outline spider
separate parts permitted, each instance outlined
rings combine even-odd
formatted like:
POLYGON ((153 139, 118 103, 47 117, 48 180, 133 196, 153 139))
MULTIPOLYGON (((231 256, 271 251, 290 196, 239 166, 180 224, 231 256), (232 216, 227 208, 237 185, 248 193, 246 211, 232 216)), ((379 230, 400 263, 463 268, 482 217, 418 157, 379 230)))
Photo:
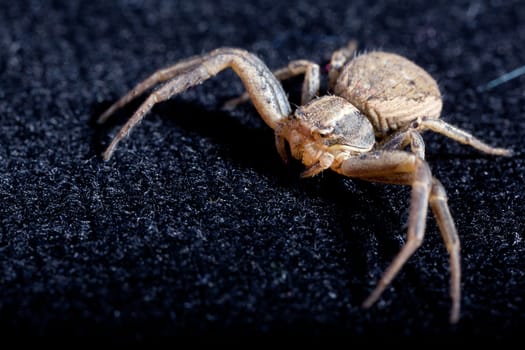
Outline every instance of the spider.
POLYGON ((347 45, 333 53, 327 68, 329 94, 318 97, 321 77, 319 64, 306 60, 296 60, 273 72, 255 55, 243 49, 223 47, 204 54, 188 58, 156 72, 140 83, 111 106, 100 117, 98 122, 103 123, 118 109, 161 82, 167 82, 151 93, 115 136, 104 153, 104 159, 109 161, 116 147, 156 104, 166 100, 230 68, 240 77, 247 92, 226 104, 230 108, 249 98, 266 124, 274 130, 276 147, 279 155, 286 163, 290 155, 299 160, 306 166, 300 177, 307 178, 329 169, 347 177, 363 179, 367 181, 411 186, 410 205, 406 241, 362 305, 366 309, 377 301, 407 261, 421 245, 424 237, 428 206, 433 212, 449 255, 451 308, 449 320, 452 324, 460 320, 460 241, 447 202, 446 190, 432 174, 425 157, 425 145, 420 132, 431 130, 492 155, 510 156, 511 152, 507 149, 491 147, 470 134, 439 119, 442 106, 442 98, 436 81, 424 70, 408 59, 393 53, 374 51, 359 55, 355 55, 356 43, 352 40, 347 45), (300 106, 293 110, 279 81, 304 74, 300 106))

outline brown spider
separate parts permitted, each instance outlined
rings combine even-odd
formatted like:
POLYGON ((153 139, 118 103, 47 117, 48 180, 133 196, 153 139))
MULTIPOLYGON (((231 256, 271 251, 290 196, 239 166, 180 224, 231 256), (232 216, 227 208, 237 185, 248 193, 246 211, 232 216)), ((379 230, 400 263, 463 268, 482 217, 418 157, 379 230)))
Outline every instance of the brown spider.
POLYGON ((101 124, 116 110, 160 82, 168 82, 150 94, 113 139, 104 154, 104 160, 110 160, 116 146, 151 109, 154 105, 205 81, 227 68, 232 68, 240 78, 247 90, 246 94, 227 104, 231 107, 249 98, 266 124, 274 130, 277 150, 284 161, 288 160, 287 143, 291 155, 307 166, 300 176, 311 177, 329 168, 345 176, 383 183, 409 185, 412 189, 406 242, 363 304, 367 309, 377 300, 406 262, 422 243, 429 204, 436 219, 450 258, 450 290, 452 301, 450 323, 458 322, 460 313, 460 244, 454 222, 449 210, 445 190, 439 181, 433 177, 425 158, 424 142, 419 132, 431 130, 486 153, 496 155, 511 155, 509 150, 491 147, 466 132, 439 119, 442 106, 440 91, 434 79, 420 67, 407 59, 395 54, 376 51, 354 57, 356 44, 352 42, 334 53, 328 66, 328 85, 333 94, 317 98, 320 84, 320 70, 318 64, 305 60, 292 61, 287 66, 272 73, 263 62, 251 53, 238 48, 220 48, 206 54, 195 56, 158 71, 142 82, 111 106, 98 120, 101 124), (293 111, 279 80, 304 74, 301 106, 293 111), (411 152, 403 151, 409 144, 411 152))

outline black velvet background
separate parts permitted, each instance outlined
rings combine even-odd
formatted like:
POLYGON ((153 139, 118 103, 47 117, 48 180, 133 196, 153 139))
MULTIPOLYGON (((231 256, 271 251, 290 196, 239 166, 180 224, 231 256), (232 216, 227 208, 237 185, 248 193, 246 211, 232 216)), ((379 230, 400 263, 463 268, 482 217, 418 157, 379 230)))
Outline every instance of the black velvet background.
MULTIPOLYGON (((271 1, 5 1, 0 2, 0 333, 34 335, 107 335, 129 340, 151 335, 198 335, 200 340, 215 336, 268 335, 346 335, 374 339, 403 336, 428 336, 434 340, 458 336, 510 339, 525 328, 524 287, 524 194, 525 79, 524 75, 489 90, 482 89, 489 81, 525 64, 525 6, 519 1, 408 2, 332 1, 275 2, 271 1), (103 162, 101 152, 142 99, 119 111, 111 123, 98 127, 93 121, 107 107, 140 80, 177 60, 222 46, 239 46, 257 54, 274 70, 292 59, 305 58, 325 64, 331 52, 353 38, 359 41, 361 50, 384 49, 405 55, 429 71, 438 81, 444 96, 443 118, 494 145, 511 148, 517 153, 511 158, 490 157, 437 135, 425 134, 428 160, 435 175, 444 183, 462 242, 463 285, 462 318, 456 326, 449 325, 448 257, 433 218, 429 218, 424 243, 376 305, 367 311, 359 306, 405 240, 409 188, 354 181, 328 172, 312 179, 299 180, 300 164, 283 165, 275 150, 272 132, 249 104, 228 112, 220 109, 223 102, 243 91, 240 81, 230 70, 156 108, 118 149, 112 161, 103 162)), ((300 80, 285 84, 295 102, 300 80)))

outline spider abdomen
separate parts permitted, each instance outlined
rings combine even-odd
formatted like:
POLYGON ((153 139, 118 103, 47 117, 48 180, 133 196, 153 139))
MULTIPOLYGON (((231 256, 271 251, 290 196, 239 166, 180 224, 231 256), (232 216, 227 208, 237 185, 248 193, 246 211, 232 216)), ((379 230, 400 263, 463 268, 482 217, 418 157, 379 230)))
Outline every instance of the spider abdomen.
POLYGON ((374 127, 375 132, 377 137, 384 137, 396 130, 406 125, 418 117, 425 117, 433 119, 439 118, 442 107, 442 98, 436 81, 423 69, 411 61, 397 54, 375 51, 355 57, 346 64, 335 84, 334 93, 348 100, 366 115, 374 127))

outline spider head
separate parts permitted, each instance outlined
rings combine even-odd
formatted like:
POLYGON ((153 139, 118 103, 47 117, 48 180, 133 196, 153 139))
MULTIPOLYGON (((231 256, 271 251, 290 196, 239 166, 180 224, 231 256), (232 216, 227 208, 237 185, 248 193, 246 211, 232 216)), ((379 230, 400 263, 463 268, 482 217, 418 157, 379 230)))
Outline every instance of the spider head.
POLYGON ((345 99, 335 96, 325 96, 313 100, 307 104, 298 108, 288 122, 286 126, 282 128, 281 135, 288 140, 291 152, 294 157, 301 160, 307 167, 323 161, 331 163, 325 165, 329 167, 334 159, 340 159, 341 153, 346 156, 357 155, 371 150, 375 143, 374 131, 372 125, 362 113, 345 99))

